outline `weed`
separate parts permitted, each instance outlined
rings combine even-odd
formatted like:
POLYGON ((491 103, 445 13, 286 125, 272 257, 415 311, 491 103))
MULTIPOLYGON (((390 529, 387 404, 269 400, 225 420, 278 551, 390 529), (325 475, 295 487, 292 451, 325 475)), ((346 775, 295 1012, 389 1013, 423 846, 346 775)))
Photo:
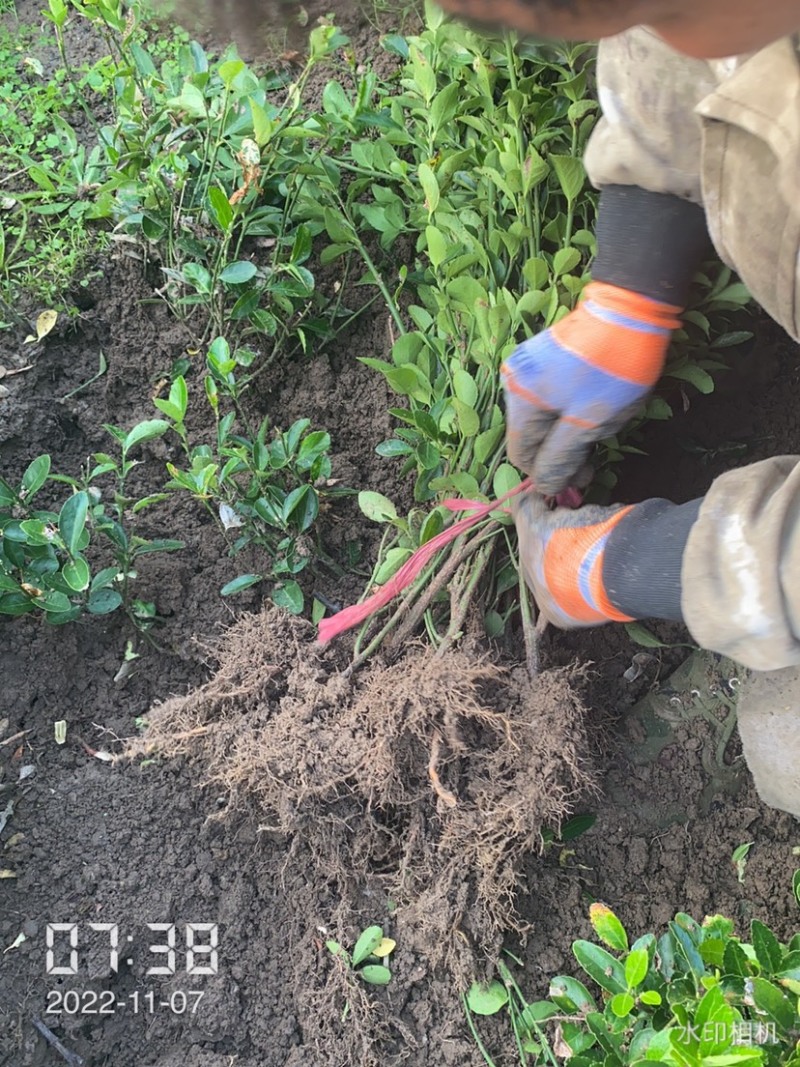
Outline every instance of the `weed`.
POLYGON ((737 873, 738 880, 742 885, 744 882, 745 872, 747 864, 747 858, 754 842, 749 842, 739 845, 732 853, 731 861, 737 873))
POLYGON ((572 944, 575 961, 600 991, 600 999, 578 979, 563 974, 551 980, 547 1000, 528 1003, 505 962, 498 965, 500 978, 485 986, 475 984, 463 1001, 470 1029, 487 1064, 494 1064, 476 1025, 475 1016, 507 1011, 521 1065, 546 1062, 554 1067, 565 1057, 573 1067, 659 1062, 680 1067, 743 1064, 768 1067, 798 1063, 796 1045, 800 1032, 797 999, 800 994, 800 933, 782 945, 768 927, 754 919, 749 944, 734 936, 734 923, 718 914, 699 923, 680 912, 663 935, 646 934, 630 946, 622 922, 603 904, 592 904, 589 918, 602 945, 580 939, 572 944))
POLYGON ((383 928, 377 926, 372 926, 365 929, 358 938, 350 955, 341 944, 333 940, 326 941, 326 946, 330 953, 342 961, 355 976, 370 985, 385 986, 391 979, 391 972, 385 962, 397 946, 394 941, 384 936, 383 928))

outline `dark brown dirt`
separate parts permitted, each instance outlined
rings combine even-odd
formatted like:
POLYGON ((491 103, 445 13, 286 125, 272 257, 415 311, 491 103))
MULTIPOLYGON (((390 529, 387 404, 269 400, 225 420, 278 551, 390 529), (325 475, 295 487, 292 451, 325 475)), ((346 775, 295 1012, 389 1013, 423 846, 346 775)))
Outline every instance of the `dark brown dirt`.
MULTIPOLYGON (((799 926, 790 888, 798 824, 762 806, 741 768, 734 737, 719 768, 709 758, 723 727, 692 711, 690 693, 731 684, 729 668, 678 682, 682 717, 659 741, 633 706, 681 661, 681 651, 648 652, 636 681, 622 676, 640 650, 617 627, 546 639, 549 664, 592 663, 588 672, 570 670, 569 702, 560 720, 550 715, 535 737, 525 722, 515 664, 506 657, 512 686, 472 647, 450 663, 444 692, 463 696, 454 706, 424 687, 430 677, 413 649, 390 671, 341 680, 342 651, 315 652, 302 625, 261 610, 258 588, 230 605, 216 591, 243 567, 230 559, 215 527, 190 505, 170 504, 148 513, 144 534, 182 537, 189 547, 173 557, 148 557, 139 579, 140 595, 158 603, 160 651, 141 643, 121 616, 52 629, 27 619, 0 623, 0 813, 15 804, 0 840, 0 894, 0 1067, 44 1067, 62 1062, 31 1026, 38 1016, 92 1067, 315 1067, 372 1062, 470 1067, 481 1062, 464 1024, 451 971, 435 962, 449 954, 457 963, 490 951, 497 935, 498 882, 482 900, 489 816, 516 799, 498 833, 514 834, 517 856, 490 849, 488 869, 521 879, 502 925, 530 924, 520 981, 532 996, 544 994, 550 974, 571 970, 570 941, 590 934, 586 911, 592 898, 607 901, 635 934, 662 925, 677 909, 767 920, 783 935, 799 926), (372 921, 398 940, 391 986, 374 991, 356 983, 323 947, 328 935, 350 942, 372 921), (576 753, 600 769, 602 797, 571 802, 598 815, 595 827, 568 847, 537 848, 538 825, 561 812, 576 753), (153 722, 182 717, 187 730, 202 729, 175 759, 109 763, 91 757, 81 743, 119 753, 121 738, 137 737, 136 720, 164 701, 153 722), (188 976, 184 933, 187 922, 219 925, 218 975, 188 976), (46 974, 46 926, 58 922, 79 924, 79 974, 46 974), (175 975, 146 974, 165 959, 146 950, 166 937, 153 923, 176 925, 175 975), (435 725, 441 735, 439 775, 459 803, 453 810, 433 792, 427 771, 435 725), (499 712, 529 732, 533 747, 513 753, 497 728, 499 712), (90 922, 119 925, 119 972, 109 969, 107 933, 91 932, 90 922), (83 1014, 47 1014, 48 1005, 67 990, 78 991, 83 1014), (734 847, 753 840, 743 884, 729 861, 734 847), (114 682, 129 639, 141 656, 127 680, 114 682), (493 719, 470 713, 468 679, 493 719), (90 1014, 101 990, 115 995, 109 1014, 90 1014), (194 1014, 178 1012, 191 989, 204 993, 194 1014), (238 679, 212 671, 219 661, 230 666, 235 640, 238 679), (53 721, 68 720, 67 744, 54 743, 53 721), (235 612, 256 611, 225 637, 235 612), (573 687, 589 714, 577 715, 573 687), (36 771, 19 782, 23 765, 36 771)), ((105 442, 103 421, 128 425, 150 414, 153 388, 188 342, 166 312, 141 300, 153 294, 135 262, 107 262, 91 302, 70 332, 50 335, 29 372, 6 380, 11 394, 0 403, 0 469, 17 478, 32 457, 46 450, 70 474, 105 442), (110 363, 107 375, 71 401, 58 400, 95 373, 100 349, 110 363)), ((797 405, 800 353, 762 322, 752 357, 711 397, 646 437, 650 460, 630 460, 620 496, 690 498, 733 463, 800 449, 797 405), (726 442, 747 443, 748 454, 732 461, 726 442), (714 455, 684 451, 679 442, 699 443, 714 455)), ((398 496, 408 490, 373 449, 388 431, 385 387, 353 357, 386 351, 386 323, 364 321, 337 349, 277 370, 254 403, 282 425, 305 414, 332 432, 334 471, 345 483, 398 496)), ((376 549, 375 534, 345 501, 326 515, 321 536, 343 564, 353 540, 368 564, 376 549)), ((156 444, 143 453, 137 489, 158 488, 169 446, 156 444)), ((325 595, 346 601, 359 593, 362 577, 326 577, 325 595)), ((3 364, 24 366, 31 351, 6 335, 3 364)), ((498 1065, 515 1062, 507 1038, 490 1032, 498 1065)), ((664 639, 684 640, 679 627, 663 627, 664 639)))

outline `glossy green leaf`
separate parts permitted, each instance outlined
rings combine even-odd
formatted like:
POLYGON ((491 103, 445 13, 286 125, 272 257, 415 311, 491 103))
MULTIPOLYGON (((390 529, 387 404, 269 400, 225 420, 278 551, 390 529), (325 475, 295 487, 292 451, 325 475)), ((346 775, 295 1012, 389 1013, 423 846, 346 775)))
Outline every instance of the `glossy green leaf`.
POLYGON ((548 995, 555 1004, 563 1011, 570 1014, 583 1013, 597 1010, 596 1002, 582 982, 570 976, 559 975, 551 979, 548 991, 548 995))
POLYGON ((364 515, 372 521, 379 523, 391 522, 397 518, 397 511, 395 506, 388 498, 377 492, 371 491, 361 491, 358 496, 359 507, 364 515))
POLYGON ((223 283, 229 285, 242 285, 252 280, 258 273, 256 265, 250 261, 246 260, 241 260, 228 265, 220 274, 220 278, 223 283))
POLYGON ((798 1025, 797 999, 788 996, 772 983, 760 977, 754 977, 752 981, 753 997, 756 1007, 763 1011, 783 1032, 790 1032, 798 1025))
POLYGON ((391 979, 391 971, 386 966, 374 964, 372 965, 367 965, 359 969, 358 974, 364 981, 371 985, 380 986, 388 985, 391 979))
POLYGON ((634 989, 643 982, 647 974, 649 966, 649 955, 644 949, 636 949, 631 951, 625 961, 625 976, 627 984, 630 989, 634 989))
POLYGON ((554 171, 564 195, 570 203, 574 202, 580 193, 586 181, 586 172, 581 160, 574 157, 551 154, 548 160, 554 171))
POLYGON ((381 927, 375 925, 366 928, 361 934, 358 939, 353 950, 352 957, 352 965, 356 967, 363 963, 374 951, 383 939, 384 935, 381 927))
POLYGON ((769 928, 758 920, 753 920, 751 924, 751 940, 755 953, 764 975, 769 976, 773 974, 781 968, 782 952, 778 940, 769 928))
POLYGON ((635 1001, 634 997, 627 993, 624 993, 613 996, 608 1004, 613 1014, 619 1018, 625 1018, 630 1014, 635 1005, 635 1001))
POLYGON ((84 592, 89 586, 91 577, 89 567, 85 560, 80 556, 76 556, 65 564, 62 570, 62 574, 64 579, 71 589, 77 592, 84 592))
POLYGON ((133 447, 146 441, 161 437, 170 428, 169 423, 164 420, 156 419, 141 422, 132 428, 125 437, 122 443, 122 450, 125 454, 133 447))
POLYGON ((107 587, 92 590, 87 603, 87 609, 90 613, 100 615, 107 614, 112 612, 122 605, 123 601, 121 594, 117 591, 107 587))
POLYGON ((589 913, 590 920, 595 931, 600 939, 611 948, 619 952, 624 952, 628 950, 628 939, 624 927, 616 915, 605 905, 601 903, 595 903, 590 906, 589 913))
POLYGON ((292 580, 276 586, 272 593, 272 600, 279 607, 284 609, 293 615, 298 615, 302 614, 304 607, 304 597, 301 589, 298 583, 292 580))
POLYGON ((85 526, 88 513, 89 501, 88 495, 84 490, 74 494, 66 500, 60 511, 58 523, 60 533, 70 555, 73 556, 77 551, 85 526))
POLYGON ((649 1006, 659 1006, 662 1002, 662 996, 658 991, 652 990, 648 990, 641 993, 639 998, 642 1003, 649 1006))
POLYGON ((487 984, 474 983, 467 994, 466 1000, 471 1011, 477 1015, 486 1016, 496 1015, 507 1003, 509 998, 508 991, 503 983, 496 979, 487 984))
POLYGON ((225 597, 234 595, 243 591, 251 587, 264 580, 263 576, 258 574, 244 574, 225 584, 220 590, 220 594, 225 597))
POLYGON ((624 968, 620 962, 603 948, 591 942, 583 940, 578 940, 573 943, 572 949, 576 959, 587 974, 602 988, 613 994, 622 993, 627 991, 624 968))
POLYGON ((46 480, 51 466, 51 457, 45 454, 38 457, 30 463, 22 477, 20 494, 26 503, 39 491, 46 480))

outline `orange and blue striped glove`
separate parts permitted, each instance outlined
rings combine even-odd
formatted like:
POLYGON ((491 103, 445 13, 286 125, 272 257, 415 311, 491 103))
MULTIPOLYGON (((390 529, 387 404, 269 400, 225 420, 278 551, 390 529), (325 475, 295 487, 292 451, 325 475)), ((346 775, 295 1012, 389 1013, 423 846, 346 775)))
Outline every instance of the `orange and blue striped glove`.
POLYGON ((551 328, 521 344, 501 368, 506 397, 508 454, 511 461, 531 476, 538 491, 551 497, 566 488, 595 443, 618 432, 636 411, 662 373, 672 331, 679 326, 680 308, 610 283, 590 282, 578 307, 551 328))
POLYGON ((563 508, 551 509, 541 494, 530 492, 511 501, 518 534, 520 565, 543 616, 562 630, 585 627, 609 622, 648 618, 682 620, 681 572, 683 555, 690 531, 697 519, 702 499, 679 505, 657 498, 636 505, 603 507, 590 505, 574 510, 563 508))

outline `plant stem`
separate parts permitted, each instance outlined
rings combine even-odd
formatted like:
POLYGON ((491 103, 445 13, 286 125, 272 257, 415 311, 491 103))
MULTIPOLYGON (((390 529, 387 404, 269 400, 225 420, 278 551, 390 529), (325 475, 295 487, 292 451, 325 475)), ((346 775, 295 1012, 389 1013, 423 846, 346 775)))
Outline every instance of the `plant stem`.
POLYGON ((461 993, 461 999, 470 1032, 474 1040, 488 1067, 496 1067, 481 1038, 476 1026, 465 995, 461 993))

